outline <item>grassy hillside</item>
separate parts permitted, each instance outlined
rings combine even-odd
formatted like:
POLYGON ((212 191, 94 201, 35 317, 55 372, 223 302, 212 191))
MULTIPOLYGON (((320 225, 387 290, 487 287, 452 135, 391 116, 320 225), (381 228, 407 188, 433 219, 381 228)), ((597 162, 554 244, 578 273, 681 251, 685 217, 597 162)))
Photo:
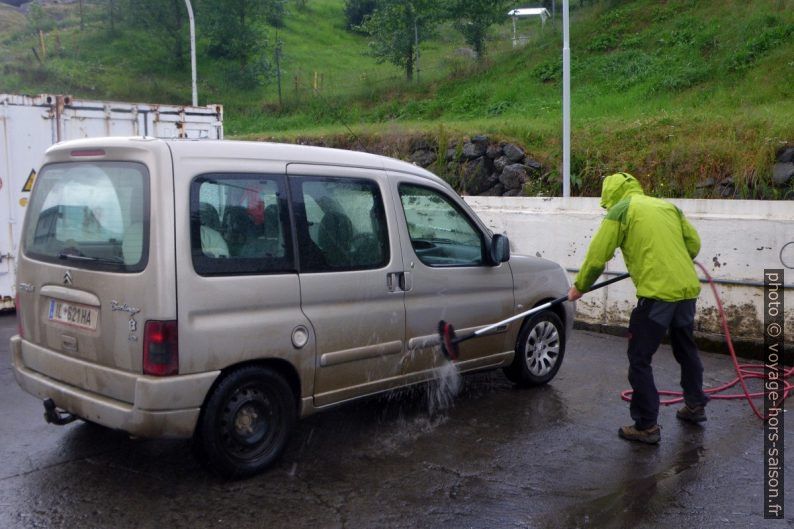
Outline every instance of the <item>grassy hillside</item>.
MULTIPOLYGON (((619 169, 634 172, 652 192, 664 196, 692 196, 699 181, 732 177, 738 197, 781 198, 792 190, 773 186, 769 177, 777 149, 794 142, 794 0, 706 1, 612 0, 573 10, 571 21, 574 192, 595 194, 601 174, 619 169)), ((541 33, 539 23, 521 22, 520 33, 530 35, 528 45, 512 50, 510 21, 492 29, 487 62, 479 65, 455 51, 464 45, 458 34, 443 24, 432 41, 422 45, 420 82, 406 83, 400 70, 366 56, 366 38, 343 30, 342 0, 309 0, 307 12, 292 8, 284 29, 268 29, 270 41, 283 40, 283 101, 280 107, 275 82, 253 89, 237 89, 226 80, 224 65, 199 53, 200 103, 220 102, 226 106, 226 134, 253 139, 323 138, 329 144, 351 145, 360 140, 370 144, 411 133, 445 138, 483 133, 520 142, 553 173, 559 172, 561 156, 561 30, 548 23, 541 33)), ((30 50, 38 41, 19 21, 3 26, 6 10, 0 11, 0 90, 18 92, 62 92, 84 97, 183 103, 189 101, 189 71, 172 67, 163 48, 125 25, 110 34, 102 11, 96 8, 82 33, 75 26, 74 12, 59 12, 46 33, 47 59, 39 65, 30 50)))

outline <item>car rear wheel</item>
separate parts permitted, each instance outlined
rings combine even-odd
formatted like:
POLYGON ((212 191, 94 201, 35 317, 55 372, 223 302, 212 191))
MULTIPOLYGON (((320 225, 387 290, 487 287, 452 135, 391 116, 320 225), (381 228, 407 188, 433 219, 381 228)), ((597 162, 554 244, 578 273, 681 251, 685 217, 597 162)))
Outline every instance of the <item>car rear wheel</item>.
POLYGON ((256 366, 248 366, 229 372, 214 389, 206 403, 196 434, 201 451, 210 467, 225 477, 236 478, 251 476, 263 470, 275 462, 281 454, 287 442, 296 414, 295 397, 287 381, 277 372, 267 368, 256 366))
POLYGON ((552 380, 558 371, 563 360, 565 349, 564 328, 559 318, 554 312, 544 311, 527 320, 522 327, 517 341, 513 363, 504 370, 508 379, 520 386, 542 385, 552 380))

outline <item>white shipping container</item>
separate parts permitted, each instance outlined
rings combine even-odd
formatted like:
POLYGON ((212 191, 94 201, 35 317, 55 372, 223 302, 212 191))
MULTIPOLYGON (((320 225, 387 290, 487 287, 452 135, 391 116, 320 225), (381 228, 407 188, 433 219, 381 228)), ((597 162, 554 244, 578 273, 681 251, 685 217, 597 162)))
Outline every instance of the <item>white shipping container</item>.
POLYGON ((42 95, 33 97, 0 93, 0 310, 12 308, 15 291, 15 260, 18 250, 22 223, 31 188, 46 149, 57 142, 81 138, 107 136, 145 136, 169 139, 177 138, 198 139, 223 139, 223 105, 209 105, 202 107, 79 100, 67 95, 42 95))

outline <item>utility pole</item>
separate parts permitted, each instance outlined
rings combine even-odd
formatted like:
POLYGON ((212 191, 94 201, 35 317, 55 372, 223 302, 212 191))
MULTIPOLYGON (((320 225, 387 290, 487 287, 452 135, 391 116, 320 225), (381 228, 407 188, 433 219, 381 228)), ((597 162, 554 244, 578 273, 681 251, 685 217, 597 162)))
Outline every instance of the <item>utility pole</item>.
POLYGON ((192 79, 192 106, 198 106, 197 84, 196 61, 195 26, 194 14, 190 0, 185 0, 189 18, 190 34, 191 59, 192 79))
POLYGON ((569 35, 569 0, 563 0, 563 48, 562 52, 563 56, 563 197, 570 197, 570 129, 571 125, 570 90, 570 58, 569 35))

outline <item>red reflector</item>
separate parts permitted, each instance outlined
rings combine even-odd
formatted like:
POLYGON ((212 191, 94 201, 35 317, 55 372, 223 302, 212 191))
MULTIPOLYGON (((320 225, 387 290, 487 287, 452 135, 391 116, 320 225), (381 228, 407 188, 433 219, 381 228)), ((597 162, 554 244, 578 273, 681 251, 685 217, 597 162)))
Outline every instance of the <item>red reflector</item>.
POLYGON ((144 374, 156 376, 165 376, 178 374, 179 369, 178 354, 178 343, 177 320, 167 321, 147 321, 144 328, 143 370, 144 374))
POLYGON ((24 338, 24 330, 22 322, 21 304, 19 296, 19 293, 15 293, 15 306, 16 316, 18 328, 18 333, 20 337, 24 338))
POLYGON ((83 150, 74 150, 70 153, 72 157, 86 157, 101 156, 105 156, 106 152, 102 149, 85 149, 83 150))

